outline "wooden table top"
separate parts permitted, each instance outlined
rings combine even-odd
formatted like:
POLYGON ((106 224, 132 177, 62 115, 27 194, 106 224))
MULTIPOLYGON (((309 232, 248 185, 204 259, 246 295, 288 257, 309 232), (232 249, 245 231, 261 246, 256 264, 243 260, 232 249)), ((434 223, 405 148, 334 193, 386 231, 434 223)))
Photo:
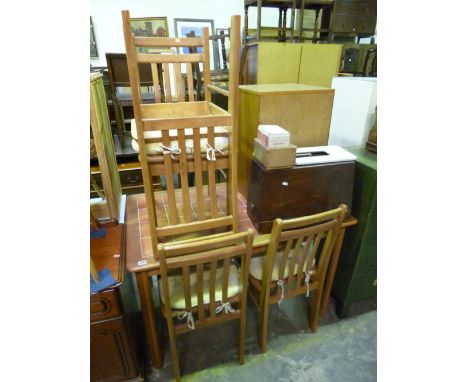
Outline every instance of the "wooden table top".
MULTIPOLYGON (((128 272, 158 271, 159 267, 159 262, 154 258, 150 235, 148 215, 145 196, 144 194, 127 195, 126 210, 126 264, 128 272)), ((265 234, 259 235, 247 214, 247 202, 243 195, 238 193, 238 209, 239 231, 244 231, 251 227, 255 233, 253 246, 254 248, 253 254, 257 254, 265 252, 270 239, 270 234, 265 234)), ((155 195, 156 212, 159 226, 167 225, 167 201, 165 198, 165 191, 157 191, 155 195)), ((219 211, 220 215, 225 215, 225 201, 226 183, 219 183, 217 186, 217 196, 219 211)), ((343 223, 343 228, 357 224, 357 219, 351 216, 343 223)), ((191 204, 193 217, 197 220, 196 211, 196 203, 191 204)), ((209 198, 205 192, 205 202, 209 203, 209 198)), ((193 187, 190 192, 196 192, 193 187)))

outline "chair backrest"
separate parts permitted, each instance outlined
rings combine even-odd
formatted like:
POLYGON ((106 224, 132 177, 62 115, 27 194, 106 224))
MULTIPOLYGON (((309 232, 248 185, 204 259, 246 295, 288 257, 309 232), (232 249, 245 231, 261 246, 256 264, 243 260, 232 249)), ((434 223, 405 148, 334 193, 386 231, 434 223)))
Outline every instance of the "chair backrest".
POLYGON ((270 285, 275 260, 278 252, 282 254, 278 274, 278 280, 285 279, 286 266, 288 266, 288 291, 287 295, 293 295, 301 293, 305 287, 303 274, 311 274, 315 271, 314 281, 316 279, 322 288, 331 255, 344 218, 347 212, 347 208, 344 204, 336 209, 313 215, 286 220, 276 219, 273 224, 270 242, 267 251, 264 268, 263 280, 266 285, 270 285))
POLYGON ((212 323, 216 320, 226 320, 225 314, 217 315, 216 309, 220 304, 228 302, 228 289, 230 278, 230 270, 233 259, 241 258, 240 275, 240 303, 237 310, 245 309, 247 288, 248 269, 252 252, 253 238, 254 234, 252 228, 245 232, 225 235, 210 239, 185 243, 159 244, 158 251, 160 263, 163 299, 167 309, 171 309, 171 305, 168 276, 175 273, 182 276, 182 286, 185 302, 185 311, 190 312, 194 306, 197 306, 197 316, 195 321, 196 325, 201 327, 212 323), (197 303, 192 305, 192 298, 193 292, 191 288, 196 288, 197 303), (206 273, 209 274, 208 291, 203 289, 206 282, 206 273), (195 284, 191 279, 190 274, 196 274, 195 284), (221 283, 221 299, 219 299, 219 291, 216 293, 221 283), (208 292, 209 298, 208 303, 203 295, 208 292), (220 268, 222 268, 222 276, 219 277, 220 268), (210 311, 207 315, 205 310, 210 311))
MULTIPOLYGON (((156 227, 151 234, 153 243, 157 242, 158 238, 231 226, 233 231, 237 230, 236 210, 237 190, 237 170, 236 165, 238 112, 238 54, 231 55, 230 66, 236 67, 229 79, 229 91, 218 89, 210 83, 210 52, 208 28, 204 28, 202 37, 184 38, 154 37, 139 37, 132 34, 129 11, 122 11, 123 25, 136 126, 138 134, 138 143, 150 223, 150 227, 156 227), (168 227, 158 227, 151 176, 165 175, 167 186, 165 204, 162 208, 168 216, 168 227), (155 85, 155 104, 141 104, 141 84, 138 65, 142 63, 150 65, 155 85), (216 179, 216 169, 229 169, 226 214, 218 213, 216 179), (194 97, 192 64, 203 64, 205 101, 195 102, 194 97), (211 103, 211 90, 225 93, 229 98, 228 112, 211 103), (143 53, 136 51, 139 46, 154 51, 171 48, 176 48, 182 50, 177 54, 169 54, 143 53), (229 147, 227 154, 215 152, 217 137, 227 137, 229 147), (147 153, 144 149, 148 143, 162 143, 165 148, 161 156, 162 145, 157 153, 147 153), (174 83, 178 102, 174 102, 174 97, 171 92, 170 64, 174 69, 174 83), (172 174, 180 175, 181 197, 176 194, 172 174), (203 173, 207 173, 209 200, 207 207, 203 181, 203 173), (189 190, 188 173, 195 173, 195 192, 189 190), (164 87, 166 94, 166 103, 161 104, 157 85, 164 87), (182 64, 187 73, 188 103, 185 97, 185 84, 182 77, 182 64), (163 79, 160 83, 156 70, 160 63, 163 67, 163 79), (202 48, 201 52, 186 53, 182 48, 202 48), (202 146, 210 147, 211 152, 202 153, 201 139, 205 140, 202 146), (171 143, 177 145, 178 153, 174 155, 171 143), (214 129, 223 126, 231 126, 226 129, 214 129), (177 136, 171 135, 171 130, 177 132, 177 136), (190 140, 193 147, 187 149, 190 140)), ((240 16, 233 16, 232 22, 239 35, 240 16)), ((239 49, 239 37, 236 43, 230 43, 239 49)))
MULTIPOLYGON (((128 11, 122 11, 124 33, 129 66, 129 71, 134 70, 134 62, 148 64, 150 65, 154 83, 161 86, 164 90, 166 94, 166 102, 173 102, 176 96, 178 102, 185 102, 185 82, 182 76, 183 66, 187 75, 188 101, 194 101, 193 80, 193 76, 192 63, 200 63, 209 70, 204 70, 204 76, 205 84, 210 83, 210 50, 209 43, 208 28, 203 28, 203 32, 202 37, 184 38, 156 37, 147 37, 133 36, 131 27, 130 18, 128 11), (174 53, 170 54, 162 53, 142 53, 134 51, 137 48, 150 48, 156 50, 174 48, 180 49, 182 53, 174 53), (157 65, 162 63, 163 71, 163 77, 161 84, 157 75, 157 65), (172 90, 170 74, 171 66, 173 69, 175 94, 172 94, 172 90), (202 53, 189 53, 188 48, 201 48, 202 53)), ((160 102, 159 86, 154 86, 156 102, 160 102)), ((209 89, 205 89, 206 100, 211 102, 211 93, 209 89)), ((138 87, 145 86, 141 84, 142 78, 140 72, 137 81, 138 87)))

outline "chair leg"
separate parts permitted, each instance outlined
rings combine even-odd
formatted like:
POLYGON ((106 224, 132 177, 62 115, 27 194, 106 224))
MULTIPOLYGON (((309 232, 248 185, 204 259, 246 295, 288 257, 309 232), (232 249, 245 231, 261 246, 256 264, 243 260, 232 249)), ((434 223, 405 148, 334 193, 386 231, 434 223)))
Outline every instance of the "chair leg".
POLYGON ((320 289, 313 291, 316 292, 312 294, 311 304, 310 321, 310 328, 313 333, 317 332, 320 307, 320 302, 321 300, 322 290, 320 289))
POLYGON ((242 365, 244 364, 245 341, 246 320, 246 316, 245 307, 243 307, 243 311, 241 314, 239 325, 239 331, 240 329, 239 338, 239 364, 242 365))
POLYGON ((263 304, 261 304, 260 315, 259 339, 259 344, 260 350, 262 353, 266 352, 267 343, 268 337, 268 324, 269 304, 267 303, 263 304))
POLYGON ((177 382, 181 381, 180 370, 179 362, 176 345, 176 336, 174 328, 171 317, 169 317, 167 321, 168 325, 169 338, 170 342, 170 347, 173 366, 174 374, 174 376, 177 382))

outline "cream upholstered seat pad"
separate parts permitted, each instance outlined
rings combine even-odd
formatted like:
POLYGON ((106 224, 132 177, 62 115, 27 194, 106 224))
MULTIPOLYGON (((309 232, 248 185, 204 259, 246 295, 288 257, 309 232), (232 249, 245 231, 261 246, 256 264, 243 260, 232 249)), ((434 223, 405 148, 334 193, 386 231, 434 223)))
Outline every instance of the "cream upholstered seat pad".
MULTIPOLYGON (((249 268, 249 272, 251 276, 258 280, 263 280, 263 271, 265 256, 252 257, 249 268)), ((272 275, 272 281, 277 281, 279 278, 279 274, 283 252, 276 252, 273 268, 272 275)), ((293 251, 290 251, 288 258, 286 262, 284 273, 284 278, 289 277, 289 266, 293 251)), ((303 249, 301 249, 301 252, 296 260, 296 264, 294 268, 294 274, 297 274, 298 270, 298 262, 302 259, 303 253, 303 249)), ((312 251, 313 245, 313 239, 310 244, 309 250, 307 256, 308 257, 312 251)), ((303 272, 306 272, 308 259, 304 260, 303 272)), ((306 243, 302 243, 303 246, 306 243)))
MULTIPOLYGON (((146 143, 145 148, 146 154, 151 155, 162 154, 162 142, 155 142, 153 143, 146 143)), ((139 152, 139 146, 137 140, 138 138, 135 120, 132 118, 131 123, 132 147, 135 151, 139 152)), ((215 147, 222 151, 226 150, 228 147, 228 137, 215 137, 215 147)), ((170 137, 174 137, 174 140, 171 140, 170 144, 172 149, 178 148, 177 133, 177 129, 171 129, 169 132, 170 137)), ((146 139, 157 138, 161 138, 161 131, 147 131, 143 133, 146 139)), ((186 139, 185 143, 186 147, 186 154, 193 154, 193 139, 186 139)), ((207 146, 207 138, 200 138, 200 144, 201 152, 205 154, 207 146)), ((214 128, 215 133, 229 132, 229 129, 225 127, 219 126, 214 128)), ((186 128, 184 133, 188 136, 192 136, 193 132, 191 128, 186 128)), ((207 128, 200 128, 200 134, 207 134, 207 128)))
MULTIPOLYGON (((261 256, 257 257, 253 257, 251 260, 249 270, 250 275, 259 280, 263 280, 263 268, 264 264, 265 256, 261 256)), ((279 274, 282 256, 284 252, 277 252, 275 258, 271 280, 276 282, 279 278, 279 274)), ((286 262, 284 273, 284 278, 289 277, 289 268, 290 258, 288 258, 286 262)), ((297 262, 294 269, 294 274, 297 274, 297 269, 298 267, 297 262)), ((307 266, 304 264, 304 268, 307 266)))
MULTIPOLYGON (((176 309, 185 310, 186 308, 183 285, 183 279, 182 275, 168 276, 170 298, 171 302, 171 308, 176 309)), ((238 269, 235 265, 231 264, 229 270, 229 277, 227 295, 228 299, 239 294, 241 290, 240 279, 240 273, 238 269)), ((216 271, 215 294, 215 301, 222 301, 222 291, 223 271, 223 267, 218 267, 216 271)), ((193 308, 198 305, 196 278, 196 274, 194 271, 190 276, 191 304, 193 308)), ((209 285, 210 271, 206 269, 203 274, 203 303, 206 304, 210 302, 209 291, 209 285)), ((164 304, 165 302, 162 283, 159 279, 159 284, 161 300, 164 304)))

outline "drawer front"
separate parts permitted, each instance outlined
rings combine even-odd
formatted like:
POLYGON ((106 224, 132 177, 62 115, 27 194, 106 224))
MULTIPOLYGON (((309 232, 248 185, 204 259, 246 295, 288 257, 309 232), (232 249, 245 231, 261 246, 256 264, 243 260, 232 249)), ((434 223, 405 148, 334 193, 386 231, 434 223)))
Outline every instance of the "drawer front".
POLYGON ((371 34, 375 33, 376 19, 375 17, 363 16, 357 16, 341 14, 335 14, 333 17, 332 27, 332 31, 338 33, 364 33, 371 34))
POLYGON ((142 173, 140 169, 134 169, 136 170, 120 171, 119 174, 120 178, 122 187, 130 187, 139 186, 143 185, 143 180, 142 173))
POLYGON ((90 318, 91 322, 94 322, 109 319, 120 315, 120 310, 118 294, 117 290, 113 289, 91 295, 90 308, 90 318))
POLYGON ((124 320, 121 317, 110 320, 91 324, 90 331, 90 381, 123 381, 140 379, 135 356, 124 320))

